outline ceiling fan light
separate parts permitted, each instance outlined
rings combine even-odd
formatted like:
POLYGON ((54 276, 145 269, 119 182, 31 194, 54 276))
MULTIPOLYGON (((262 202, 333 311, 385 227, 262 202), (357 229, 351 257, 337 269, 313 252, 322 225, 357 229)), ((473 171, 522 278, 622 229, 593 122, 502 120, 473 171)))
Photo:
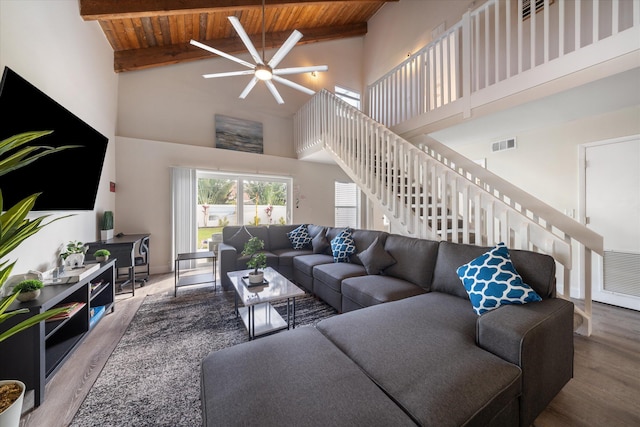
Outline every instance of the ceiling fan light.
POLYGON ((263 65, 262 66, 261 64, 256 66, 255 71, 255 77, 263 81, 268 81, 272 79, 272 70, 269 66, 263 65))

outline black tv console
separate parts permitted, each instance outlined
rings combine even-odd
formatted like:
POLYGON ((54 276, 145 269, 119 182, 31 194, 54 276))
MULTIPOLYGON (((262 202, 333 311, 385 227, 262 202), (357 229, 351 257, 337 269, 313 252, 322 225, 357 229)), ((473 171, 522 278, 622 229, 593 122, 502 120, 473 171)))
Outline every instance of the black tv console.
POLYGON ((39 406, 44 400, 45 385, 107 312, 113 312, 115 300, 115 258, 100 264, 98 269, 73 284, 46 285, 36 300, 20 303, 16 301, 9 309, 28 308, 30 313, 15 316, 0 325, 0 330, 6 330, 28 317, 43 312, 60 304, 75 302, 85 305, 72 316, 61 320, 43 322, 17 334, 0 343, 0 352, 2 359, 0 366, 0 379, 16 379, 25 383, 27 390, 34 390, 34 406, 39 406))

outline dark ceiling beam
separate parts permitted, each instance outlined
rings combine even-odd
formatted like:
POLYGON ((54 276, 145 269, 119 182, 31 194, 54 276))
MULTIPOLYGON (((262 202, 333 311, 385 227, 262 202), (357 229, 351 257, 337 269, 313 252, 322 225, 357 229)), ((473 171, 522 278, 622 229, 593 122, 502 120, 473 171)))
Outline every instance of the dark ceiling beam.
MULTIPOLYGON (((162 15, 169 15, 199 13, 209 13, 230 9, 234 10, 246 8, 262 7, 262 0, 132 0, 79 0, 81 17, 85 20, 103 20, 146 17, 162 15)), ((298 6, 328 3, 333 3, 337 1, 317 0, 265 0, 265 6, 298 6)), ((339 0, 339 2, 378 2, 383 3, 400 1, 398 0, 339 0)))
MULTIPOLYGON (((114 71, 120 72, 144 69, 195 60, 212 58, 217 56, 187 43, 164 46, 159 46, 148 48, 114 52, 114 71)), ((367 23, 359 23, 351 25, 317 28, 299 29, 305 35, 296 45, 300 45, 366 35, 367 29, 367 23)), ((246 47, 238 37, 233 38, 201 41, 215 48, 229 54, 247 53, 246 47)), ((266 34, 265 49, 279 48, 290 35, 290 31, 266 34)), ((262 44, 261 36, 252 36, 252 42, 257 46, 262 44)))

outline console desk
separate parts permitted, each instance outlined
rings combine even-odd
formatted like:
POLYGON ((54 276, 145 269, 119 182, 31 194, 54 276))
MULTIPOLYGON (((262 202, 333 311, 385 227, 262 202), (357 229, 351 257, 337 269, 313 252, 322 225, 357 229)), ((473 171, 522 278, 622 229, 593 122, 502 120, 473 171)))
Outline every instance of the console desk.
POLYGON ((87 255, 93 256, 96 249, 107 249, 111 253, 110 258, 116 258, 116 277, 118 269, 124 268, 128 269, 128 278, 123 282, 119 284, 120 288, 126 284, 131 283, 132 287, 132 294, 135 295, 135 259, 136 247, 142 240, 151 235, 147 234, 124 234, 107 240, 88 243, 89 248, 87 255))

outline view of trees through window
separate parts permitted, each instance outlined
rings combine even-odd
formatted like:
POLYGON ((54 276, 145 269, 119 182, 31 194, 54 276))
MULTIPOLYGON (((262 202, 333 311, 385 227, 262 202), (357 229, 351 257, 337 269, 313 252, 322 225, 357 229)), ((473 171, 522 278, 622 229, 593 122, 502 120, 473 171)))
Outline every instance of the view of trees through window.
POLYGON ((198 202, 198 241, 201 249, 206 249, 213 233, 220 233, 223 227, 229 225, 249 225, 286 224, 290 222, 290 213, 288 204, 291 178, 282 178, 251 176, 237 176, 208 172, 198 172, 197 188, 198 202))

